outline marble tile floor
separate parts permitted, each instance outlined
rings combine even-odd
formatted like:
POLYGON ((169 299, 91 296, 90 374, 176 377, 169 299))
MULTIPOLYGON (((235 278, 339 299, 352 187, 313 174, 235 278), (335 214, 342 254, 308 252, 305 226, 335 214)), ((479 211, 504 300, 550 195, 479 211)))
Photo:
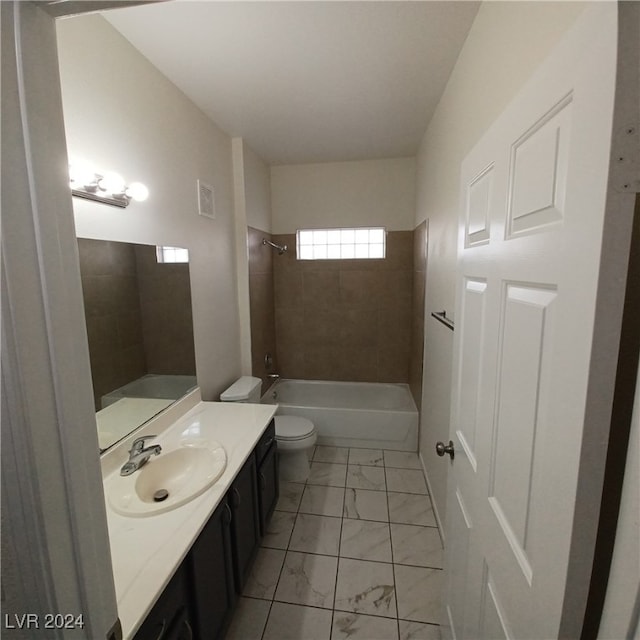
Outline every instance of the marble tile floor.
POLYGON ((226 637, 233 640, 440 640, 440 596, 442 576, 443 548, 417 453, 319 446, 314 451, 309 479, 306 483, 281 482, 279 502, 226 637))

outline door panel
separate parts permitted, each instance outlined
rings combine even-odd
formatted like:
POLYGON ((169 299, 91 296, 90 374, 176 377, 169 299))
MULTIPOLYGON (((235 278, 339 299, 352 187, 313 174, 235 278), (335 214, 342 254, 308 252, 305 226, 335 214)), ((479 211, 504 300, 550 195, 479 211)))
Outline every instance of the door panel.
POLYGON ((497 378, 496 401, 497 405, 495 443, 492 453, 489 501, 512 547, 527 577, 531 582, 531 569, 526 552, 530 502, 533 498, 534 476, 534 451, 540 416, 546 405, 545 391, 549 370, 547 365, 549 352, 552 348, 553 322, 552 307, 557 294, 554 290, 508 284, 505 288, 505 299, 501 321, 501 352, 497 378))
POLYGON ((484 330, 486 281, 475 279, 467 279, 463 289, 462 312, 464 332, 461 338, 460 360, 461 378, 457 389, 459 422, 457 435, 474 470, 476 469, 476 457, 475 453, 477 422, 477 411, 479 396, 481 392, 480 383, 482 349, 484 330))
POLYGON ((565 97, 518 139, 513 144, 511 150, 510 173, 508 200, 508 238, 532 232, 562 221, 565 203, 565 199, 571 129, 571 111, 572 95, 565 97))
POLYGON ((611 140, 616 52, 616 6, 603 4, 588 7, 574 27, 467 156, 461 167, 461 186, 451 436, 458 450, 449 474, 445 612, 453 635, 458 638, 552 638, 558 635, 566 583, 586 402, 611 140))
POLYGON ((489 241, 490 233, 490 220, 491 198, 493 194, 493 163, 485 169, 469 184, 467 196, 466 230, 465 245, 466 247, 484 244, 489 241))
POLYGON ((454 621, 461 621, 459 625, 463 626, 465 617, 465 599, 467 568, 471 523, 466 512, 463 499, 459 492, 456 495, 456 501, 449 521, 452 534, 456 539, 449 539, 449 545, 456 549, 456 555, 450 559, 450 579, 448 583, 448 592, 445 599, 447 606, 446 614, 452 625, 452 636, 456 639, 459 635, 457 625, 453 625, 454 621))
POLYGON ((495 585, 487 565, 485 563, 483 575, 484 575, 482 600, 481 637, 496 640, 510 640, 513 636, 508 630, 508 625, 504 611, 495 585))

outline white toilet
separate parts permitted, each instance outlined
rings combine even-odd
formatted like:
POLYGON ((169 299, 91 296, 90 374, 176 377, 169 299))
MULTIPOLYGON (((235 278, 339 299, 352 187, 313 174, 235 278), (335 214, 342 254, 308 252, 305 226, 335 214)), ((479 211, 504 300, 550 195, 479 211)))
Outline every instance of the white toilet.
MULTIPOLYGON (((309 460, 317 438, 314 424, 304 417, 285 415, 275 415, 275 430, 280 466, 280 479, 285 481, 304 482, 309 477, 309 460)), ((244 376, 240 378, 221 394, 220 399, 224 402, 237 402, 260 403, 261 395, 261 379, 249 376, 244 376)))

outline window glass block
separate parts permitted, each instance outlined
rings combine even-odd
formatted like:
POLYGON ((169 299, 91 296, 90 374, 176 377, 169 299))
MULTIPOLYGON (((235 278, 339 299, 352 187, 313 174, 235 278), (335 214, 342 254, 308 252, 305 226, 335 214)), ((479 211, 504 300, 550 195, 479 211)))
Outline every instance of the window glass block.
POLYGON ((385 257, 384 254, 384 244, 369 244, 369 258, 376 258, 380 259, 385 257))
POLYGON ((306 231, 302 230, 298 232, 298 244, 303 245, 309 245, 313 244, 313 231, 306 231))
POLYGON ((344 244, 349 244, 349 243, 353 244, 355 241, 355 229, 341 229, 341 242, 344 244))
POLYGON ((327 245, 325 244, 323 245, 315 245, 313 248, 313 259, 327 259, 327 245))
POLYGON ((298 247, 298 259, 313 259, 313 246, 309 245, 302 245, 298 247))
POLYGON ((157 262, 161 264, 166 263, 189 263, 189 255, 187 249, 176 247, 156 246, 156 256, 157 262))
POLYGON ((313 244, 316 245, 327 244, 327 230, 314 230, 313 233, 313 244))
POLYGON ((327 231, 327 240, 328 244, 340 244, 341 240, 341 229, 331 229, 327 231))
POLYGON ((358 258, 368 258, 369 256, 369 248, 367 244, 356 244, 355 247, 355 257, 358 258))
POLYGON ((384 228, 345 228, 302 230, 297 230, 297 258, 301 260, 322 259, 352 259, 357 258, 364 259, 368 258, 383 259, 385 255, 386 232, 384 228))
POLYGON ((348 245, 342 245, 341 250, 341 259, 351 259, 355 258, 355 245, 352 244, 348 245))

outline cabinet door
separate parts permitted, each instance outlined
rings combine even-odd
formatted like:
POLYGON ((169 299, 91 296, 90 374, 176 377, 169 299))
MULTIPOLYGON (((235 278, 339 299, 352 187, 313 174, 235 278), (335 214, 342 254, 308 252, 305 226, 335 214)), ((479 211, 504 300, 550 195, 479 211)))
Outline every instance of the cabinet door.
POLYGON ((187 608, 187 577, 184 562, 178 569, 136 634, 134 640, 157 640, 161 638, 165 639, 182 637, 188 640, 189 635, 177 636, 172 635, 175 630, 182 627, 186 629, 189 624, 187 608))
POLYGON ((236 581, 236 590, 240 593, 247 579, 251 564, 260 540, 258 496, 257 485, 257 474, 255 456, 251 455, 236 478, 229 493, 233 515, 231 523, 234 566, 234 573, 236 581))
POLYGON ((265 535, 267 526, 274 510, 279 496, 278 460, 276 443, 274 441, 260 463, 258 468, 260 519, 261 535, 265 535))
POLYGON ((157 640, 195 640, 196 637, 186 609, 183 609, 176 620, 175 619, 167 635, 158 636, 157 640))
POLYGON ((211 640, 222 637, 226 629, 235 600, 235 594, 231 556, 230 524, 231 518, 231 511, 226 499, 218 507, 193 545, 188 558, 191 580, 191 590, 193 610, 192 615, 195 638, 211 640))

